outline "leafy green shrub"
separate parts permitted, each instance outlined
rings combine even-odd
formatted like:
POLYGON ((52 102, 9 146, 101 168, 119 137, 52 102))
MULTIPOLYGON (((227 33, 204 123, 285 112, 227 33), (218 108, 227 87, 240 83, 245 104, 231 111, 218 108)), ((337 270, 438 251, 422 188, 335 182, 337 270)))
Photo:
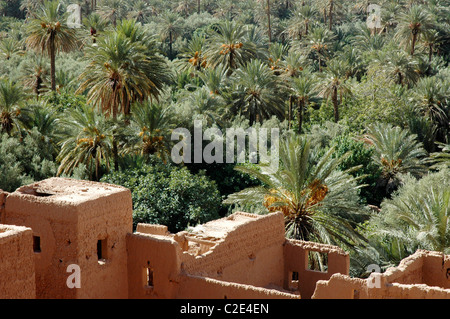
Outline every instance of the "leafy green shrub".
POLYGON ((103 177, 100 181, 128 187, 131 191, 133 203, 133 223, 135 228, 138 223, 146 223, 167 225, 170 232, 177 232, 183 230, 188 226, 219 218, 218 212, 221 204, 221 199, 216 184, 203 175, 199 174, 194 175, 186 168, 164 163, 153 156, 148 163, 136 168, 113 172, 103 177))
POLYGON ((341 157, 348 152, 352 154, 347 158, 343 160, 338 169, 344 170, 361 165, 360 169, 351 173, 354 177, 359 177, 358 183, 368 185, 361 189, 360 195, 366 203, 376 205, 378 206, 383 199, 382 194, 376 193, 376 185, 381 173, 381 169, 376 165, 372 159, 373 153, 374 152, 373 148, 369 148, 361 141, 359 141, 349 135, 340 135, 333 139, 331 143, 336 143, 336 152, 334 153, 334 157, 341 157))

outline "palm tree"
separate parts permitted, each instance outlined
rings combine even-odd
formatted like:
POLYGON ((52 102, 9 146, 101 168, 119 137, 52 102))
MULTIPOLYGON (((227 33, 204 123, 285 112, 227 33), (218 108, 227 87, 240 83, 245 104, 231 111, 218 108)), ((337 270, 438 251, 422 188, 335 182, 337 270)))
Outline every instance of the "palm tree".
POLYGON ((182 19, 178 13, 170 11, 165 11, 158 16, 159 26, 159 33, 162 41, 169 40, 169 57, 174 59, 173 52, 173 43, 178 36, 182 33, 182 19))
MULTIPOLYGON (((120 112, 126 115, 130 114, 130 107, 133 102, 154 98, 158 99, 165 84, 169 83, 171 79, 171 74, 164 60, 157 55, 152 45, 144 35, 138 36, 140 32, 136 30, 131 33, 139 38, 130 38, 123 32, 110 33, 100 40, 97 47, 89 47, 86 51, 87 56, 91 61, 84 72, 80 76, 81 84, 76 93, 82 93, 87 90, 88 103, 98 106, 105 114, 110 115, 116 120, 120 112)), ((118 169, 118 156, 117 141, 113 140, 113 147, 115 168, 118 169)))
POLYGON ((208 67, 216 68, 220 63, 227 68, 229 76, 236 69, 256 57, 257 51, 253 43, 245 41, 245 37, 246 29, 240 24, 228 21, 223 21, 216 28, 212 29, 205 53, 207 59, 208 67))
POLYGON ((170 81, 170 75, 165 62, 154 54, 149 55, 150 48, 139 41, 133 42, 122 33, 115 32, 107 35, 99 41, 98 46, 87 48, 86 54, 90 62, 86 69, 80 76, 81 83, 77 92, 81 93, 87 90, 88 102, 101 107, 102 111, 116 118, 119 112, 129 115, 131 103, 138 100, 142 101, 150 97, 158 98, 165 84, 170 81))
POLYGON ((127 14, 125 2, 121 0, 102 0, 98 7, 97 11, 103 19, 110 21, 115 28, 118 22, 126 17, 126 12, 127 14))
POLYGON ((304 111, 307 107, 309 103, 318 100, 319 91, 317 88, 317 82, 315 78, 313 78, 311 74, 303 74, 299 77, 293 78, 290 83, 290 87, 292 94, 297 100, 297 109, 298 131, 299 135, 302 133, 303 115, 304 111))
POLYGON ((417 5, 412 5, 406 12, 402 12, 399 16, 399 23, 397 26, 395 37, 406 48, 410 48, 410 55, 414 55, 415 49, 417 42, 422 34, 428 32, 432 28, 432 24, 430 15, 423 6, 417 5))
POLYGON ((58 128, 58 114, 56 109, 51 104, 30 102, 22 111, 24 115, 21 122, 28 134, 32 137, 38 138, 42 144, 42 142, 49 146, 49 150, 51 150, 53 156, 57 156, 58 128), (36 129, 34 134, 30 131, 36 129))
POLYGON ((446 254, 450 253, 450 229, 449 225, 450 215, 450 196, 449 171, 448 168, 435 173, 431 173, 419 180, 412 178, 406 179, 393 198, 383 201, 382 206, 381 213, 373 217, 369 223, 370 228, 376 230, 371 232, 370 236, 375 241, 380 242, 395 243, 399 250, 404 252, 405 255, 413 253, 418 249, 422 249, 442 252, 446 254))
POLYGON ((126 153, 136 154, 145 156, 156 155, 166 162, 170 154, 170 135, 172 127, 171 122, 174 116, 172 109, 168 106, 158 103, 152 103, 148 100, 143 102, 137 102, 132 105, 132 116, 127 135, 130 136, 124 148, 126 153))
POLYGON ((23 84, 27 89, 31 89, 36 96, 37 99, 39 99, 39 96, 48 89, 46 82, 48 82, 48 70, 46 66, 42 56, 35 55, 33 54, 30 59, 26 62, 24 69, 23 84))
POLYGON ((423 41, 425 46, 428 47, 428 61, 431 62, 432 60, 434 49, 441 39, 441 37, 438 31, 431 29, 423 33, 423 41))
POLYGON ((2 56, 7 60, 9 60, 13 55, 18 54, 22 52, 21 47, 21 42, 16 39, 11 37, 7 37, 0 41, 0 56, 2 56))
POLYGON ((249 62, 244 66, 234 72, 232 81, 235 85, 232 90, 234 98, 233 103, 231 107, 231 111, 248 117, 251 125, 256 122, 261 122, 266 119, 268 119, 275 115, 280 118, 284 118, 284 102, 280 94, 281 88, 277 80, 277 76, 273 72, 266 64, 256 59, 249 62))
POLYGON ((150 6, 148 2, 141 0, 137 0, 133 5, 130 12, 128 14, 128 18, 130 19, 134 19, 138 22, 139 22, 143 23, 146 19, 146 18, 152 14, 153 10, 151 6, 150 6))
POLYGON ((192 38, 188 42, 187 46, 181 52, 180 56, 184 65, 184 67, 188 66, 189 68, 193 68, 194 70, 199 71, 205 68, 207 63, 206 64, 206 59, 204 54, 206 39, 203 35, 194 34, 192 38))
POLYGON ((21 109, 20 105, 25 98, 25 94, 22 88, 18 83, 14 83, 10 80, 6 79, 0 79, 0 132, 5 132, 10 136, 14 127, 20 132, 20 124, 19 120, 21 113, 21 109))
POLYGON ((425 158, 427 154, 421 143, 417 141, 415 134, 410 134, 408 130, 393 126, 387 123, 380 123, 371 125, 367 128, 367 132, 364 138, 365 142, 374 148, 373 159, 376 164, 383 170, 379 182, 379 187, 383 187, 388 195, 397 188, 400 183, 399 174, 409 173, 419 178, 425 171, 425 158))
POLYGON ((373 59, 370 67, 369 74, 376 72, 382 72, 387 80, 398 85, 409 87, 416 83, 419 76, 416 71, 417 61, 412 59, 408 54, 401 50, 391 50, 387 51, 378 51, 376 56, 373 59))
POLYGON ((438 77, 433 77, 423 78, 419 80, 413 93, 413 99, 417 104, 422 112, 436 125, 438 140, 440 142, 449 142, 446 140, 449 129, 449 117, 450 95, 450 82, 444 78, 438 77))
POLYGON ((350 93, 350 88, 345 82, 345 69, 342 63, 338 60, 334 59, 334 60, 329 61, 322 78, 321 85, 322 90, 319 94, 325 98, 331 98, 333 104, 334 114, 334 119, 336 123, 339 121, 339 104, 342 99, 343 95, 350 93))
POLYGON ((88 17, 83 19, 83 22, 84 26, 88 28, 92 39, 92 43, 96 43, 97 40, 96 40, 99 35, 99 32, 101 32, 105 30, 109 22, 110 21, 103 19, 98 13, 92 12, 88 17))
POLYGON ((46 1, 40 9, 30 21, 27 27, 27 31, 29 35, 26 40, 27 47, 42 53, 46 52, 50 57, 51 90, 56 91, 56 69, 55 64, 56 54, 60 51, 67 52, 73 50, 77 47, 77 38, 75 29, 69 28, 66 23, 66 15, 61 15, 59 12, 59 5, 58 1, 46 1))
POLYGON ((81 164, 85 165, 89 173, 90 179, 98 181, 100 179, 101 165, 104 164, 108 170, 113 156, 113 134, 114 126, 104 117, 94 111, 91 107, 86 105, 78 109, 70 109, 59 122, 61 129, 59 139, 60 151, 56 160, 60 162, 57 174, 71 174, 75 168, 81 164))
POLYGON ((249 205, 264 205, 266 211, 271 212, 282 211, 285 217, 285 227, 287 237, 300 240, 320 242, 322 243, 352 246, 356 243, 362 243, 363 239, 354 228, 354 221, 363 213, 357 199, 360 186, 357 186, 355 179, 348 173, 356 168, 344 172, 337 170, 339 163, 350 154, 345 154, 344 158, 333 158, 334 147, 330 148, 323 156, 319 155, 317 148, 312 148, 307 139, 303 136, 292 134, 280 142, 279 156, 280 166, 278 170, 274 170, 267 165, 259 164, 255 167, 236 166, 236 170, 243 172, 261 181, 263 186, 259 186, 248 188, 228 196, 224 203, 228 204, 249 205))
POLYGON ((319 72, 322 72, 322 64, 329 55, 329 46, 334 37, 334 35, 327 29, 321 26, 318 26, 313 28, 307 37, 308 50, 309 50, 315 54, 315 57, 318 61, 318 66, 319 72))

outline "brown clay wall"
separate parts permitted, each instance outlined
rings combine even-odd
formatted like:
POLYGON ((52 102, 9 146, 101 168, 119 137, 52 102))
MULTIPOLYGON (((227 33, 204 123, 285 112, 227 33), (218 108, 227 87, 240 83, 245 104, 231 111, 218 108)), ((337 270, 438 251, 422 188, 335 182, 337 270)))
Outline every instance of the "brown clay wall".
POLYGON ((333 274, 329 280, 321 280, 317 282, 315 291, 311 298, 314 299, 367 299, 368 297, 367 281, 363 279, 356 278, 352 278, 346 275, 340 274, 333 274))
POLYGON ((132 232, 132 204, 130 191, 125 189, 118 189, 114 193, 84 202, 77 206, 78 224, 78 241, 77 258, 81 271, 81 289, 77 289, 78 298, 128 298, 127 271, 127 258, 126 235, 132 232), (98 240, 102 240, 101 249, 103 258, 99 261, 97 253, 98 240))
POLYGON ((291 285, 293 271, 294 272, 298 273, 298 289, 303 299, 309 299, 313 294, 316 287, 316 282, 320 280, 328 280, 333 274, 338 273, 346 275, 349 273, 349 255, 339 248, 335 246, 321 244, 296 240, 286 240, 284 247, 284 288, 288 290, 291 285), (324 253, 326 253, 328 258, 328 267, 327 272, 322 272, 308 269, 308 251, 314 251, 324 253))
POLYGON ((146 224, 142 223, 138 223, 136 228, 136 232, 141 233, 157 235, 161 235, 166 236, 164 235, 169 235, 168 228, 167 226, 163 225, 146 224))
POLYGON ((39 201, 32 195, 28 195, 17 193, 11 193, 7 198, 4 215, 5 224, 25 226, 32 229, 33 236, 39 236, 41 251, 38 253, 34 253, 36 277, 36 298, 75 298, 77 292, 67 288, 66 281, 69 274, 66 271, 68 264, 76 263, 77 229, 76 207, 74 205, 52 202, 51 198, 39 198, 39 201))
POLYGON ((283 214, 279 213, 263 216, 247 215, 254 218, 236 228, 236 229, 229 232, 223 241, 219 242, 206 253, 198 256, 194 256, 186 252, 183 253, 182 258, 183 265, 182 270, 187 274, 206 277, 213 278, 223 281, 245 284, 250 284, 254 286, 264 287, 272 285, 282 287, 283 283, 283 244, 285 240, 284 233, 284 221, 283 214))
POLYGON ((168 237, 148 234, 135 233, 126 235, 127 242, 128 258, 128 292, 129 298, 135 299, 148 298, 174 298, 176 291, 179 287, 178 279, 180 272, 180 255, 181 251, 177 242, 168 237), (147 269, 151 269, 153 274, 153 287, 147 286, 147 269))
POLYGON ((450 255, 445 256, 440 253, 423 251, 419 250, 414 254, 402 260, 398 267, 389 268, 384 274, 372 274, 378 279, 379 286, 369 287, 368 280, 373 283, 377 282, 370 278, 366 280, 362 279, 352 278, 342 275, 333 275, 330 280, 323 280, 318 282, 313 297, 315 299, 343 298, 354 299, 450 299, 450 289, 445 286, 447 278, 446 273, 446 269, 450 255))
POLYGON ((431 286, 435 286, 446 289, 450 289, 450 255, 445 255, 441 253, 433 252, 427 252, 423 264, 423 280, 426 285, 431 286))
POLYGON ((269 289, 242 284, 227 282, 209 278, 186 275, 180 278, 179 289, 176 297, 183 299, 252 299, 288 299, 299 298, 301 296, 273 289, 269 289))
POLYGON ((4 191, 0 189, 0 224, 3 224, 3 218, 6 201, 6 197, 7 197, 9 193, 4 191))
POLYGON ((33 299, 36 297, 34 263, 34 259, 32 245, 32 230, 28 228, 15 226, 5 225, 0 225, 0 299, 33 299))
POLYGON ((383 278, 385 278, 386 282, 392 283, 407 284, 423 284, 423 259, 424 255, 421 253, 416 253, 402 260, 397 267, 392 267, 387 269, 383 274, 383 278))

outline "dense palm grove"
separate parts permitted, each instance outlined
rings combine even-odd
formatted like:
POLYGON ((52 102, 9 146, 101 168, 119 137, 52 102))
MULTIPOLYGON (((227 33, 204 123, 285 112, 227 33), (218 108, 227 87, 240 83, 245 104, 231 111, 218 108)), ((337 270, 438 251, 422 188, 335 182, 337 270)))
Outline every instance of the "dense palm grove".
POLYGON ((176 231, 240 210, 261 214, 282 211, 285 216, 287 237, 337 245, 351 253, 351 275, 364 276, 368 265, 392 266, 420 248, 450 253, 450 67, 450 0, 383 0, 365 1, 319 0, 314 1, 232 0, 129 0, 65 0, 49 2, 40 0, 7 0, 0 3, 0 188, 10 192, 22 185, 54 176, 93 180, 118 184, 131 188, 134 205, 134 222, 161 223, 176 231), (263 164, 174 164, 171 160, 171 133, 174 128, 194 129, 194 120, 201 120, 204 128, 278 128, 281 132, 278 172, 263 164), (67 6, 74 3, 81 5, 82 25, 75 29, 67 24, 67 6), (381 5, 376 28, 367 23, 369 4, 381 5))

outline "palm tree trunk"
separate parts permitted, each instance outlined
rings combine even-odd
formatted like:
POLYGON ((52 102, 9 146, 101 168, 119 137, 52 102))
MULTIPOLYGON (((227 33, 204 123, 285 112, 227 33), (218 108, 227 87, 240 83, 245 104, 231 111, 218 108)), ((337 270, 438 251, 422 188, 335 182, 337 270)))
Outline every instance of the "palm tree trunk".
POLYGON ((294 97, 295 96, 291 95, 289 101, 288 119, 288 128, 290 131, 291 127, 292 115, 292 110, 294 97))
POLYGON ((431 62, 433 53, 433 45, 431 42, 429 45, 429 62, 431 62))
POLYGON ((329 30, 332 31, 332 27, 333 15, 333 11, 332 13, 333 7, 333 0, 330 0, 329 16, 329 30))
POLYGON ((169 35, 169 52, 171 59, 172 57, 172 44, 173 40, 172 33, 170 30, 169 35))
POLYGON ((305 101, 305 100, 303 97, 298 99, 298 126, 299 124, 298 133, 301 134, 302 132, 302 127, 303 117, 303 113, 305 101))
POLYGON ((339 121, 339 117, 338 100, 338 92, 337 87, 334 87, 333 90, 332 95, 332 99, 334 110, 335 123, 337 123, 339 121))
POLYGON ((200 14, 201 8, 201 1, 199 0, 197 0, 197 13, 200 14))
POLYGON ((51 89, 52 91, 56 91, 56 75, 55 58, 56 54, 55 49, 55 36, 53 32, 52 32, 50 36, 50 41, 49 45, 50 55, 51 75, 51 89))
POLYGON ((417 39, 417 32, 414 32, 413 30, 413 34, 411 48, 411 53, 410 51, 411 56, 414 55, 415 50, 415 46, 417 39))
POLYGON ((271 19, 270 4, 270 0, 267 0, 267 9, 268 25, 268 36, 269 44, 270 44, 272 39, 271 34, 271 19))

